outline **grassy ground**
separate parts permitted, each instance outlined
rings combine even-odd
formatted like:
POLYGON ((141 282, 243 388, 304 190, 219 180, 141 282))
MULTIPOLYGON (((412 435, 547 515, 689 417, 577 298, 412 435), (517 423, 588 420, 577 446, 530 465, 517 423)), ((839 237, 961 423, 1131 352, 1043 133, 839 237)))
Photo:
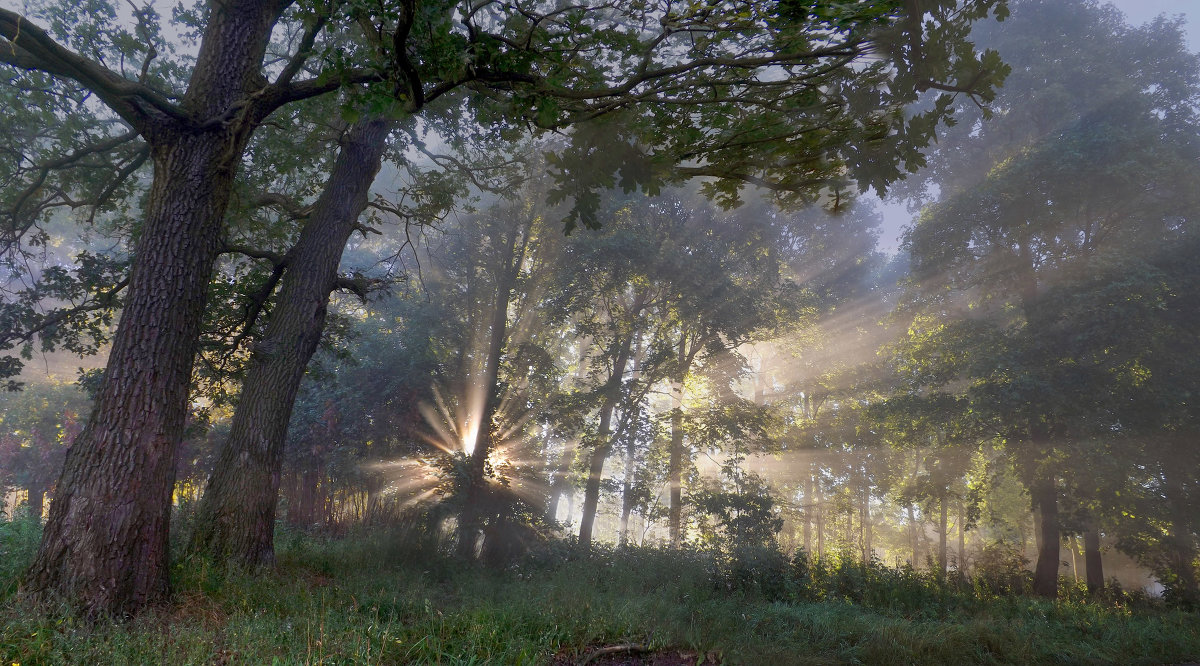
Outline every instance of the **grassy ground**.
POLYGON ((175 569, 176 603, 124 623, 84 624, 63 613, 29 610, 13 594, 15 576, 29 559, 38 536, 37 527, 20 521, 0 524, 0 664, 307 664, 535 664, 583 662, 603 646, 636 645, 643 653, 622 653, 619 664, 658 654, 719 663, 752 664, 1177 663, 1200 659, 1200 614, 1166 609, 1149 600, 1116 596, 1098 604, 1065 598, 1055 603, 995 594, 994 586, 944 581, 917 573, 851 563, 790 561, 767 552, 747 552, 736 558, 639 550, 576 558, 563 546, 547 548, 517 565, 501 569, 467 568, 431 552, 435 544, 411 529, 369 533, 333 542, 290 534, 280 536, 280 568, 263 576, 216 570, 200 562, 181 562, 175 569))

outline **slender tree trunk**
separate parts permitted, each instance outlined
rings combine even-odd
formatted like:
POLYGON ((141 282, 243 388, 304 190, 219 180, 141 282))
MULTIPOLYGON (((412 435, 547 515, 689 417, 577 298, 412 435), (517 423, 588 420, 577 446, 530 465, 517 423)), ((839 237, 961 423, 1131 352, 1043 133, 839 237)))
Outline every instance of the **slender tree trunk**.
POLYGON ((1100 547, 1100 534, 1094 518, 1089 517, 1084 532, 1084 544, 1087 587, 1089 594, 1097 594, 1103 591, 1105 583, 1100 547))
MULTIPOLYGON (((550 496, 547 505, 546 520, 556 522, 559 502, 562 496, 569 490, 567 478, 571 467, 575 460, 578 447, 578 442, 565 445, 558 464, 555 468, 550 481, 550 496)), ((585 336, 579 343, 577 354, 580 359, 573 376, 576 382, 583 380, 588 374, 590 356, 589 351, 592 345, 592 340, 590 336, 585 336)))
POLYGON ((825 514, 823 500, 823 495, 819 483, 816 487, 816 522, 817 544, 817 553, 819 558, 824 558, 825 552, 825 514))
POLYGON ((1037 532, 1040 537, 1039 553, 1034 576, 1034 593, 1042 596, 1052 598, 1057 597, 1059 569, 1061 560, 1061 534, 1058 517, 1057 492, 1053 478, 1039 482, 1030 491, 1037 506, 1039 519, 1037 532))
POLYGON ((944 576, 948 570, 948 514, 947 499, 944 494, 940 499, 939 506, 939 533, 938 556, 938 565, 940 573, 944 576))
POLYGON ((470 455, 465 503, 460 519, 458 553, 463 559, 474 559, 475 543, 484 525, 487 498, 491 496, 485 476, 487 460, 495 446, 497 437, 495 418, 499 407, 499 381, 501 361, 509 336, 508 311, 528 242, 527 232, 524 236, 518 228, 512 228, 505 242, 506 250, 496 271, 496 291, 492 305, 488 347, 481 384, 486 393, 474 448, 470 455))
POLYGON ((611 452, 612 444, 607 438, 608 434, 607 430, 608 422, 602 413, 601 420, 601 429, 598 436, 604 439, 593 448, 589 464, 589 474, 586 482, 579 535, 579 547, 585 551, 590 549, 594 524, 598 507, 600 487, 605 461, 611 452))
POLYGON ((912 504, 906 507, 908 523, 910 528, 911 554, 911 566, 915 569, 920 568, 919 549, 920 543, 918 525, 915 517, 915 513, 912 504))
POLYGON ((360 122, 349 129, 340 142, 340 150, 329 179, 295 245, 264 338, 255 345, 232 423, 230 434, 220 452, 199 508, 190 550, 205 553, 217 561, 229 561, 245 566, 270 565, 274 562, 273 534, 287 429, 297 392, 306 368, 323 335, 330 292, 334 289, 342 252, 368 202, 369 189, 381 165, 390 123, 379 118, 360 122))
POLYGON ((864 561, 868 563, 874 559, 873 538, 873 526, 868 497, 867 504, 864 505, 863 523, 864 539, 864 561))
POLYGON ((669 501, 668 522, 670 546, 678 549, 682 543, 682 472, 684 452, 683 414, 682 407, 683 377, 681 372, 673 379, 672 386, 673 407, 671 414, 671 436, 668 467, 669 501))
POLYGON ((966 530, 967 522, 965 502, 960 502, 958 516, 958 536, 959 540, 958 547, 958 556, 957 569, 960 574, 965 573, 967 566, 966 543, 966 530))
POLYGON ((306 528, 310 528, 316 523, 316 511, 318 476, 315 466, 307 466, 299 476, 299 499, 296 525, 306 528))
POLYGON ((556 521, 559 503, 567 488, 567 475, 575 458, 576 450, 576 444, 565 445, 553 472, 550 483, 550 491, 545 515, 546 521, 556 521))
POLYGON ((579 534, 579 545, 582 550, 589 550, 592 539, 592 533, 599 502, 600 486, 604 464, 614 444, 610 436, 612 415, 620 399, 623 376, 631 354, 632 334, 624 336, 614 358, 612 371, 605 392, 605 397, 600 411, 596 445, 593 449, 589 465, 589 474, 585 486, 584 501, 579 534))
POLYGON ((1068 545, 1072 552, 1072 565, 1075 584, 1080 580, 1078 568, 1082 566, 1085 570, 1083 573, 1085 582, 1086 582, 1086 556, 1082 533, 1068 536, 1068 545))
POLYGON ((633 488, 633 478, 636 468, 636 440, 631 436, 626 444, 624 479, 622 487, 622 507, 619 528, 619 546, 624 547, 629 543, 630 517, 634 505, 633 488))
POLYGON ((811 556, 812 552, 812 526, 815 508, 814 487, 814 476, 811 468, 812 464, 810 461, 809 466, 809 472, 806 476, 804 497, 806 506, 804 510, 803 527, 803 547, 805 552, 811 556))
POLYGON ((44 511, 45 485, 39 482, 35 483, 31 483, 28 487, 28 495, 29 513, 40 522, 42 518, 44 511))

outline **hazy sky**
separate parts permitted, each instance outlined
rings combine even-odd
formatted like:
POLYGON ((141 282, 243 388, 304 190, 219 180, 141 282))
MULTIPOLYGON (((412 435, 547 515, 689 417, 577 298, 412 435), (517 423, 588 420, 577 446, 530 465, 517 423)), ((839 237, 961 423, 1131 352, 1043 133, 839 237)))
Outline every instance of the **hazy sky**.
MULTIPOLYGON (((1200 0, 1109 0, 1109 4, 1114 5, 1124 13, 1130 25, 1139 25, 1150 21, 1160 15, 1184 15, 1186 22, 1185 27, 1191 52, 1200 52, 1200 0)), ((881 232, 880 243, 881 249, 890 253, 896 251, 901 229, 911 221, 912 215, 901 204, 891 205, 885 204, 880 207, 884 215, 884 223, 881 232)))
POLYGON ((1200 0, 1110 0, 1110 2, 1124 12, 1131 24, 1143 24, 1162 14, 1172 15, 1183 14, 1187 20, 1186 27, 1192 52, 1200 49, 1200 0))

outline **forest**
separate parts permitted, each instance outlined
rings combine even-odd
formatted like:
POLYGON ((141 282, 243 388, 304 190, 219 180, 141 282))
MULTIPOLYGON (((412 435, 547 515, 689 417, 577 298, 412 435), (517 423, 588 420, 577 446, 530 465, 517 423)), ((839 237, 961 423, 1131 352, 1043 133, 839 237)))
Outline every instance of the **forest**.
POLYGON ((281 664, 1178 664, 1200 661, 1200 216, 1200 63, 1183 14, 1137 23, 1101 0, 196 0, 0 3, 0 258, 0 609, 0 664, 112 663, 281 664))

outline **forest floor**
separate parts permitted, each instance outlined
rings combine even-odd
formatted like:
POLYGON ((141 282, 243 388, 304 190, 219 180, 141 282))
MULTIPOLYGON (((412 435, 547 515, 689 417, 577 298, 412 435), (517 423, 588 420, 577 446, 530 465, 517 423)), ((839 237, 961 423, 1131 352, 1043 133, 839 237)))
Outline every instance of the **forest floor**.
POLYGON ((607 550, 582 558, 563 544, 553 544, 505 568, 470 567, 438 554, 434 543, 411 530, 377 530, 334 541, 282 532, 277 569, 261 574, 238 573, 183 559, 174 567, 174 603, 125 622, 84 623, 61 611, 29 609, 14 593, 16 577, 36 548, 37 526, 0 522, 0 664, 383 664, 655 664, 661 666, 704 664, 1176 664, 1200 660, 1200 614, 1165 608, 1160 601, 1117 593, 1099 602, 1085 602, 1070 589, 1056 602, 999 594, 974 581, 951 582, 928 574, 849 562, 799 562, 761 551, 734 558, 650 549, 607 550))

